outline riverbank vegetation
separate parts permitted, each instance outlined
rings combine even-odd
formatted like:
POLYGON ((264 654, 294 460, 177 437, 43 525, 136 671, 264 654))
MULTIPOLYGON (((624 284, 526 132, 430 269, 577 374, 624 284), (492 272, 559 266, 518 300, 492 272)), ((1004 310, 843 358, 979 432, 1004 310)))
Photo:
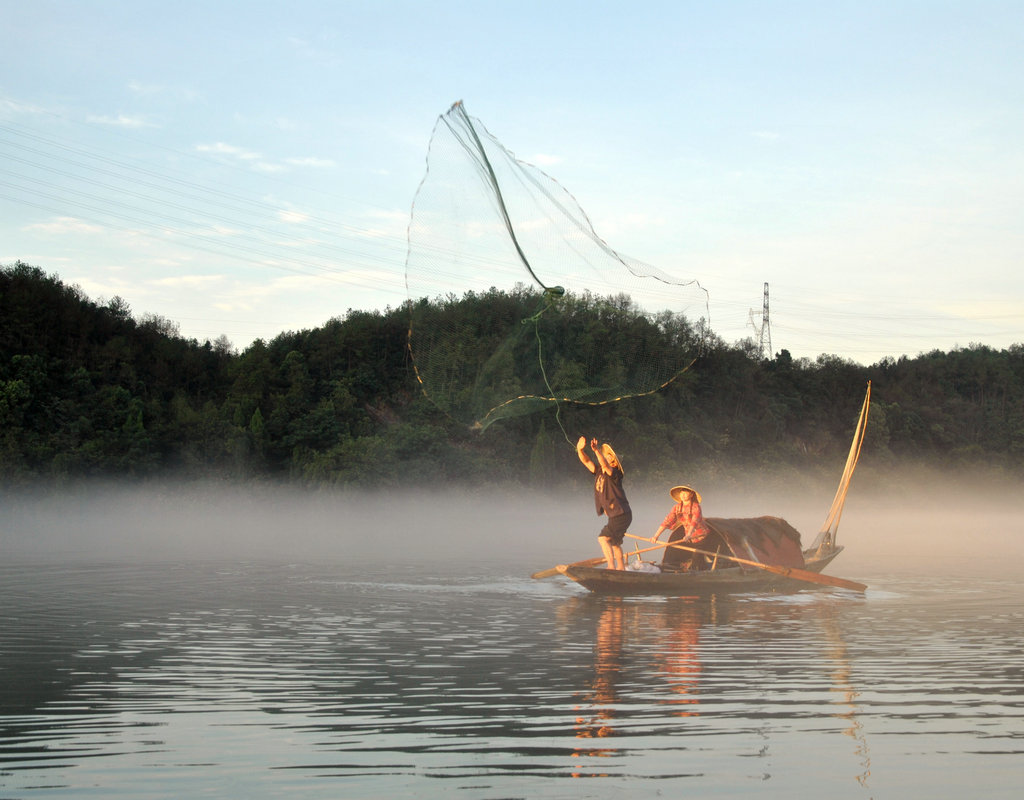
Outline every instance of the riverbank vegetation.
MULTIPOLYGON (((873 384, 873 402, 863 462, 876 471, 927 464, 955 475, 980 469, 1012 477, 1024 475, 1024 345, 998 350, 982 345, 890 358, 867 367, 833 355, 794 360, 785 349, 764 361, 751 341, 728 344, 713 335, 695 366, 654 395, 594 408, 568 406, 502 421, 477 434, 442 414, 421 392, 407 352, 407 316, 405 308, 351 312, 314 329, 285 332, 236 352, 226 339, 202 342, 180 336, 176 323, 153 314, 136 319, 121 298, 99 303, 40 269, 20 262, 0 270, 0 484, 58 484, 92 478, 221 478, 239 481, 277 480, 308 486, 368 487, 466 485, 554 486, 579 472, 572 445, 581 433, 613 442, 635 483, 670 484, 680 476, 804 472, 838 475, 868 380, 873 384)), ((482 303, 509 303, 507 293, 455 298, 454 309, 476 315, 482 303)), ((479 342, 467 333, 464 356, 472 359, 479 342)))

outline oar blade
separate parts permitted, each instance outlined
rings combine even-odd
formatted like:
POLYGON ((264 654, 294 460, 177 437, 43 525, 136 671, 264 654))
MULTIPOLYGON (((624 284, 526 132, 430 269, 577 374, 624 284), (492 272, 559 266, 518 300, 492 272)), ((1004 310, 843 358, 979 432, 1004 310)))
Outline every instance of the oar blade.
POLYGON ((539 571, 530 575, 534 579, 542 579, 554 576, 563 573, 566 566, 595 566, 605 562, 605 557, 597 557, 591 559, 575 562, 570 565, 558 565, 554 567, 539 571))
POLYGON ((789 576, 803 581, 838 587, 847 589, 863 593, 867 588, 866 584, 861 583, 828 575, 801 570, 790 570, 789 576))

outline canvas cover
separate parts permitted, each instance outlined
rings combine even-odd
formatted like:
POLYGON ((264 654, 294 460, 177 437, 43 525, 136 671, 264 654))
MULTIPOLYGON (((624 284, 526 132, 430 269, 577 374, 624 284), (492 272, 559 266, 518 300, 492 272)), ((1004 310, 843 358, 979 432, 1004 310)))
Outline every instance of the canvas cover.
MULTIPOLYGON (((728 553, 747 560, 773 565, 800 568, 805 566, 803 557, 800 533, 787 522, 779 517, 764 516, 752 518, 704 518, 712 535, 699 545, 701 549, 714 552, 723 541, 725 545, 721 552, 728 553)), ((663 565, 675 565, 689 557, 685 551, 667 547, 663 565)), ((730 565, 735 562, 719 563, 719 567, 730 565)))

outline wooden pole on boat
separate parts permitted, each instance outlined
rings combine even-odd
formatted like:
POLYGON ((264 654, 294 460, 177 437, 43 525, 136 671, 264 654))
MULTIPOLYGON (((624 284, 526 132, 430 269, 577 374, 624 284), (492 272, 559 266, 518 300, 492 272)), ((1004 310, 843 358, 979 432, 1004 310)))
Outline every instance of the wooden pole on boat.
POLYGON ((534 579, 541 579, 554 576, 561 572, 560 567, 571 566, 595 566, 606 561, 603 556, 577 562, 567 565, 560 565, 533 573, 531 576, 534 579))
MULTIPOLYGON (((796 568, 767 564, 730 555, 720 552, 719 557, 728 559, 738 563, 755 567, 794 579, 806 582, 840 587, 862 592, 868 588, 865 584, 796 568)), ((661 547, 671 547, 715 558, 716 553, 680 544, 667 542, 661 547)), ((654 540, 626 533, 628 537, 652 543, 654 540)))
MULTIPOLYGON (((596 566, 607 561, 604 556, 567 564, 563 564, 533 573, 531 577, 535 579, 541 579, 554 576, 564 571, 564 568, 572 566, 596 566)), ((664 548, 665 544, 658 544, 657 546, 635 550, 635 553, 643 553, 664 548)), ((644 541, 651 541, 646 539, 641 539, 644 541)))

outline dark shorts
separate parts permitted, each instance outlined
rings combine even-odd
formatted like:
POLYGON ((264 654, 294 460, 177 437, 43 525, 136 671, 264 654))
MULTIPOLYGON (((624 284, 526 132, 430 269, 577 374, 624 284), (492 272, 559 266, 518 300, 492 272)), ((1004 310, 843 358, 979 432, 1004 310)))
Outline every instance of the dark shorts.
POLYGON ((607 538, 612 545, 621 546, 625 535, 632 521, 632 514, 630 510, 625 513, 609 518, 606 524, 599 535, 599 538, 607 538))

